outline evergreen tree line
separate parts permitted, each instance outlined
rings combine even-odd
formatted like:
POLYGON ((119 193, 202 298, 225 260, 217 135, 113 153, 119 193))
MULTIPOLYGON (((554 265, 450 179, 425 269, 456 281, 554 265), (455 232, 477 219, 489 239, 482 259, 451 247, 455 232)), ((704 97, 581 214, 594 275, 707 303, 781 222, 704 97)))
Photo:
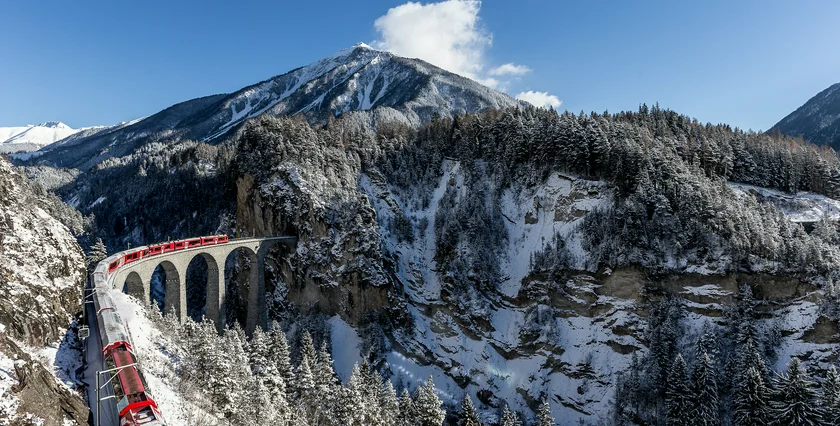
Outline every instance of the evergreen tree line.
MULTIPOLYGON (((783 217, 776 209, 747 195, 738 196, 725 182, 734 181, 790 191, 807 190, 840 197, 840 164, 834 151, 788 137, 740 131, 724 125, 704 125, 672 111, 643 106, 636 112, 578 115, 534 108, 512 108, 438 119, 415 128, 386 122, 372 130, 353 121, 335 120, 317 129, 301 118, 263 117, 250 121, 234 139, 216 146, 186 141, 173 145, 151 144, 126 157, 110 159, 58 192, 67 196, 78 194, 78 205, 95 222, 91 232, 111 247, 124 247, 127 238, 133 245, 217 231, 218 219, 234 212, 236 180, 246 173, 263 182, 290 165, 325 199, 337 199, 347 205, 341 211, 357 212, 363 219, 370 215, 356 191, 359 173, 381 174, 406 202, 428 206, 433 188, 440 180, 444 158, 460 161, 468 190, 443 216, 439 251, 444 262, 453 263, 450 275, 470 276, 479 290, 498 279, 493 260, 507 239, 498 206, 500 193, 511 186, 525 188, 541 185, 551 173, 567 173, 608 182, 617 196, 610 205, 588 216, 583 225, 584 247, 590 252, 588 268, 640 264, 655 270, 663 265, 689 266, 716 263, 721 271, 737 269, 826 273, 834 269, 840 254, 783 217), (471 259, 461 266, 447 260, 460 242, 470 247, 471 259), (474 213, 468 221, 461 217, 464 212, 474 213)), ((390 226, 402 241, 412 241, 423 230, 417 219, 398 215, 390 226)), ((281 202, 286 217, 298 217, 302 207, 281 202)), ((565 256, 550 256, 563 264, 565 256)))
MULTIPOLYGON (((177 374, 181 393, 198 397, 192 399, 195 404, 224 423, 236 426, 276 425, 285 426, 430 426, 451 425, 490 426, 481 421, 470 397, 466 395, 460 407, 447 412, 443 402, 438 395, 431 377, 411 391, 408 387, 395 388, 390 379, 386 379, 366 361, 354 367, 346 383, 342 383, 334 369, 328 343, 322 340, 318 350, 308 329, 301 332, 297 352, 290 347, 285 334, 276 322, 266 332, 258 327, 249 339, 240 327, 227 328, 221 335, 217 332, 214 324, 207 320, 196 322, 188 318, 183 325, 179 325, 174 315, 160 316, 158 310, 150 309, 158 314, 153 318, 181 347, 177 374)), ((545 400, 540 404, 533 426, 554 425, 549 406, 545 400)), ((496 424, 503 426, 524 426, 518 414, 505 407, 496 424)))
MULTIPOLYGON (((840 166, 836 152, 789 137, 745 132, 725 126, 703 125, 671 111, 644 107, 635 113, 576 115, 530 108, 493 111, 434 121, 415 131, 379 133, 381 153, 375 163, 393 185, 409 194, 418 185, 426 195, 439 178, 442 158, 458 159, 468 177, 475 170, 483 170, 495 198, 508 186, 527 188, 542 184, 551 173, 567 173, 608 182, 615 191, 613 202, 587 215, 581 227, 584 247, 589 253, 587 267, 592 269, 637 264, 655 270, 709 265, 721 272, 736 270, 755 270, 828 274, 835 270, 840 254, 829 239, 808 235, 800 224, 793 223, 774 207, 748 194, 738 193, 728 185, 729 180, 788 191, 808 190, 838 197, 840 166)), ((566 267, 570 259, 563 242, 552 241, 534 262, 537 271, 566 267)))
POLYGON ((613 412, 615 424, 638 424, 704 426, 730 424, 735 426, 800 425, 814 426, 840 424, 840 376, 832 365, 821 378, 813 377, 806 372, 797 358, 792 358, 786 371, 775 373, 770 366, 774 358, 773 340, 761 335, 756 326, 755 302, 748 288, 743 288, 738 308, 730 314, 728 330, 715 330, 706 325, 694 344, 684 348, 680 346, 682 309, 679 303, 669 299, 655 308, 646 333, 650 351, 642 357, 634 357, 628 370, 619 376, 613 412))

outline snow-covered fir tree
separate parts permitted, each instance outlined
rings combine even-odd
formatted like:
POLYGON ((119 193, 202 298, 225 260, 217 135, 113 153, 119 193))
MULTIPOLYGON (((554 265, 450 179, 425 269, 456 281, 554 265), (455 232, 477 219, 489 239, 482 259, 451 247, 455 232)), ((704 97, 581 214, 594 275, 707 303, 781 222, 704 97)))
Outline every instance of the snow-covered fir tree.
POLYGON ((715 426, 720 424, 720 406, 717 386, 715 374, 710 356, 704 352, 700 352, 699 357, 696 361, 692 373, 691 381, 692 399, 694 408, 691 414, 692 424, 700 426, 715 426))
POLYGON ((313 374, 310 367, 308 357, 302 357, 295 376, 295 395, 299 403, 304 410, 307 418, 311 417, 317 408, 317 401, 315 395, 315 383, 313 374))
POLYGON ((96 242, 91 246, 86 259, 89 271, 94 271, 96 264, 107 257, 107 248, 103 242, 101 238, 97 238, 96 242))
POLYGON ((333 412, 337 403, 339 403, 336 390, 339 386, 339 381, 333 369, 333 362, 329 351, 326 342, 322 342, 321 347, 317 355, 313 372, 314 386, 314 400, 317 405, 315 412, 318 415, 312 420, 321 423, 327 423, 333 416, 333 412))
POLYGON ((775 381, 774 393, 770 406, 771 423, 775 425, 804 426, 814 426, 821 425, 824 419, 822 413, 814 383, 810 379, 802 368, 799 359, 794 357, 789 364, 786 372, 780 374, 775 381))
POLYGON ((386 425, 397 425, 400 414, 400 410, 399 403, 396 392, 393 385, 390 380, 385 380, 380 388, 379 396, 379 400, 381 424, 386 425))
POLYGON ((416 412, 414 401, 408 389, 404 388, 398 400, 399 406, 399 412, 398 419, 396 424, 400 426, 410 426, 415 424, 418 417, 417 410, 416 412))
POLYGON ((304 330, 301 336, 299 345, 300 357, 300 361, 306 359, 310 367, 316 364, 317 354, 313 340, 309 330, 304 330))
POLYGON ((421 426, 441 426, 446 416, 446 412, 442 408, 442 402, 438 396, 435 389, 431 375, 425 383, 417 387, 414 394, 412 407, 413 407, 414 423, 421 426))
POLYGON ((665 400, 667 412, 667 424, 670 426, 687 426, 692 424, 693 415, 692 410, 694 405, 691 396, 689 379, 685 362, 681 354, 678 354, 673 364, 668 376, 668 383, 665 394, 665 400))
POLYGON ((732 424, 735 426, 760 426, 767 425, 770 419, 769 412, 769 406, 770 392, 766 385, 762 373, 757 370, 754 366, 749 366, 745 374, 740 374, 735 384, 732 405, 732 424))
POLYGON ((547 399, 543 399, 539 407, 537 412, 535 426, 554 426, 554 419, 551 414, 551 409, 547 399))
POLYGON ((278 323, 274 322, 270 328, 266 336, 268 349, 268 360, 273 364, 273 368, 279 373, 288 388, 294 381, 294 372, 291 360, 291 356, 288 342, 285 334, 280 327, 278 323))
POLYGON ((522 426, 515 414, 511 412, 507 404, 504 409, 501 417, 499 426, 522 426))
POLYGON ((822 387, 822 397, 823 419, 826 424, 831 424, 835 425, 840 424, 840 376, 834 366, 831 366, 827 372, 822 387))
POLYGON ((466 394, 463 400, 461 405, 461 409, 459 415, 458 426, 481 426, 480 420, 470 397, 469 394, 466 394))

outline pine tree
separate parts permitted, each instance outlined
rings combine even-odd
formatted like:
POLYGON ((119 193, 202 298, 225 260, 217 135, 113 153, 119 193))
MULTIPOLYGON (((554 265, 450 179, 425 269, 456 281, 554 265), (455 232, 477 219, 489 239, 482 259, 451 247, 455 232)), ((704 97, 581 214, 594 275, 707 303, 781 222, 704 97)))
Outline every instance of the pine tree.
POLYGON ((520 422, 516 417, 510 410, 508 406, 505 406, 501 419, 499 426, 521 426, 520 422))
POLYGON ((317 412, 319 417, 314 420, 332 418, 333 414, 333 409, 336 403, 336 389, 340 386, 332 365, 333 363, 330 353, 325 342, 323 342, 314 367, 313 376, 315 388, 314 391, 314 399, 318 406, 317 412))
POLYGON ((461 407, 461 411, 459 417, 458 426, 481 426, 481 422, 470 398, 469 394, 465 394, 461 407))
POLYGON ((288 342, 284 333, 278 324, 274 321, 267 335, 268 345, 268 360, 273 366, 273 367, 283 379, 288 388, 294 381, 294 373, 291 361, 290 352, 288 342))
POLYGON ((271 397, 266 388, 259 380, 253 380, 246 388, 242 399, 239 403, 241 409, 234 415, 233 424, 247 425, 285 424, 286 420, 284 415, 278 409, 279 407, 272 402, 271 397))
POLYGON ((840 376, 834 366, 831 366, 828 371, 823 385, 822 408, 824 412, 824 423, 834 425, 840 424, 840 376))
MULTIPOLYGON (((215 353, 204 367, 207 369, 209 378, 207 386, 212 403, 228 418, 236 418, 242 408, 241 403, 246 384, 251 383, 251 375, 248 369, 248 359, 243 347, 242 337, 245 333, 240 333, 234 329, 228 329, 221 340, 221 345, 215 349, 215 353)), ((215 325, 210 321, 202 321, 205 328, 211 329, 215 334, 215 325)))
POLYGON ((98 263, 103 260, 107 257, 107 248, 103 242, 101 238, 97 238, 97 239, 94 245, 90 247, 90 249, 86 259, 89 271, 93 271, 98 263))
POLYGON ((398 401, 399 405, 399 412, 397 424, 399 426, 412 426, 416 424, 418 418, 414 404, 414 402, 407 388, 404 388, 398 401))
POLYGON ((733 408, 733 415, 732 422, 734 426, 763 426, 769 424, 769 418, 768 413, 769 409, 768 402, 770 394, 764 382, 763 374, 754 367, 748 367, 746 374, 742 374, 736 383, 732 402, 733 408))
POLYGON ((415 390, 415 394, 413 400, 413 410, 416 415, 415 424, 422 426, 441 426, 445 420, 446 414, 442 408, 442 402, 439 398, 435 390, 434 384, 431 375, 426 383, 420 386, 415 390))
POLYGON ((268 353, 267 337, 260 327, 257 327, 254 331, 248 346, 248 350, 247 352, 252 373, 256 376, 262 376, 265 369, 268 369, 268 361, 266 356, 268 353))
POLYGON ((307 418, 311 418, 316 407, 315 394, 315 384, 313 375, 307 357, 303 357, 296 373, 295 382, 296 396, 298 403, 303 409, 306 414, 307 418))
POLYGON ((670 426, 682 426, 690 424, 691 414, 691 395, 686 365, 682 355, 678 354, 669 373, 668 379, 668 383, 665 394, 665 400, 667 411, 667 424, 670 426))
POLYGON ((359 367, 360 389, 361 396, 366 408, 366 417, 370 419, 371 425, 375 426, 380 424, 381 416, 380 412, 381 408, 378 402, 380 391, 382 387, 382 378, 376 370, 372 368, 365 358, 359 367))
POLYGON ((317 357, 316 350, 310 333, 308 330, 304 330, 301 336, 300 343, 300 354, 301 360, 306 359, 310 367, 314 365, 317 357))
POLYGON ((693 424, 700 426, 712 426, 720 424, 719 401, 715 377, 711 359, 707 353, 701 352, 692 372, 692 385, 693 401, 695 408, 693 412, 693 424))
POLYGON ((385 380, 380 389, 379 400, 381 424, 386 425, 397 425, 400 414, 400 410, 399 403, 396 392, 390 380, 385 380))
POLYGON ((795 426, 814 426, 822 424, 823 416, 818 404, 817 395, 813 384, 806 375, 805 371, 801 367, 800 361, 794 357, 789 365, 786 373, 780 374, 776 381, 774 397, 770 404, 772 424, 795 426))
POLYGON ((346 387, 342 389, 341 397, 339 400, 340 407, 338 411, 341 424, 345 426, 364 426, 370 423, 370 418, 367 411, 367 405, 364 400, 363 393, 363 376, 356 364, 353 369, 346 387))
POLYGON ((543 399, 537 413, 537 416, 535 426, 554 426, 554 419, 551 415, 551 409, 549 404, 547 400, 543 399))

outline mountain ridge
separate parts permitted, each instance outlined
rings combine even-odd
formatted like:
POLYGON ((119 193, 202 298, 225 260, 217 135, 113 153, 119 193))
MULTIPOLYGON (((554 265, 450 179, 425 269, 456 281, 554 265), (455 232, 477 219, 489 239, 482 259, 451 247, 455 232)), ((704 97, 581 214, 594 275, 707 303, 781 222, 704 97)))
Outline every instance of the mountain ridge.
POLYGON ((487 109, 523 105, 507 94, 495 91, 465 77, 449 72, 418 59, 404 58, 359 43, 317 61, 245 87, 233 93, 211 95, 181 102, 137 122, 74 140, 71 144, 62 144, 46 148, 36 161, 41 164, 88 169, 111 157, 125 155, 150 142, 170 143, 185 139, 215 143, 236 131, 246 120, 264 114, 276 116, 302 115, 311 122, 323 124, 332 117, 340 116, 352 111, 371 112, 372 121, 396 121, 415 126, 438 116, 448 116, 487 109))
POLYGON ((805 139, 816 144, 827 144, 836 149, 840 148, 840 83, 836 83, 823 90, 811 98, 804 104, 778 122, 770 130, 793 136, 801 135, 805 139))
POLYGON ((30 124, 23 126, 0 127, 0 153, 31 152, 72 135, 85 129, 74 129, 60 121, 47 121, 36 125, 30 124))

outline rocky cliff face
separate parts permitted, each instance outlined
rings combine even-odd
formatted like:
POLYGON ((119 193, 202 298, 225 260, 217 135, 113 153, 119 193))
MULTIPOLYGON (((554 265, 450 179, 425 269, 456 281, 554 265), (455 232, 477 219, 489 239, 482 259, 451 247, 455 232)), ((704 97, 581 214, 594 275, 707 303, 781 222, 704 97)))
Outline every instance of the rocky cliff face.
POLYGON ((70 388, 75 385, 72 371, 62 371, 63 361, 74 356, 67 342, 61 343, 71 325, 72 316, 81 311, 81 291, 86 275, 83 253, 72 234, 61 222, 47 213, 46 201, 36 196, 30 183, 4 159, 0 159, 0 363, 9 364, 0 374, 0 400, 7 402, 0 413, 0 420, 16 421, 43 419, 45 425, 62 425, 66 418, 83 425, 87 418, 87 408, 79 395, 70 388), (45 350, 45 346, 57 347, 59 351, 45 350))
MULTIPOLYGON (((677 345, 688 357, 701 333, 712 333, 720 343, 720 365, 730 362, 734 327, 744 288, 749 288, 757 301, 757 326, 767 357, 778 371, 795 355, 817 370, 837 361, 837 322, 826 309, 819 279, 752 272, 715 273, 701 265, 668 268, 664 265, 593 267, 593 254, 586 249, 583 222, 614 204, 616 187, 605 181, 556 172, 531 182, 511 175, 504 184, 485 161, 433 157, 426 171, 404 182, 406 157, 398 158, 391 172, 383 162, 370 161, 377 149, 335 129, 315 130, 293 122, 265 119, 244 131, 240 146, 236 228, 242 234, 299 236, 298 250, 283 268, 289 279, 288 300, 299 306, 313 305, 329 315, 338 315, 357 326, 366 315, 397 307, 403 316, 386 327, 387 341, 375 355, 394 382, 412 386, 432 375, 443 400, 455 406, 467 392, 490 421, 505 404, 529 416, 543 397, 548 398, 556 418, 570 424, 612 424, 611 412, 620 376, 652 348, 651 323, 663 303, 679 305, 677 345)), ((401 142, 379 139, 383 146, 401 142)))
MULTIPOLYGON (((438 273, 443 268, 434 248, 437 244, 434 231, 443 195, 449 188, 463 195, 470 190, 461 163, 444 161, 442 175, 427 206, 397 194, 405 194, 376 176, 362 176, 362 191, 368 194, 375 208, 385 251, 391 254, 414 327, 393 333, 393 352, 385 354, 387 368, 399 379, 409 381, 432 374, 438 387, 455 403, 468 391, 490 417, 506 403, 525 413, 535 410, 542 396, 551 401, 555 417, 569 423, 612 424, 611 411, 619 374, 628 371, 634 358, 648 353, 650 346, 649 323, 657 306, 667 300, 678 302, 681 314, 678 342, 682 351, 693 351, 693 343, 704 330, 713 330, 722 342, 733 337, 727 333, 733 326, 732 314, 740 302, 740 286, 748 286, 756 298, 760 315, 757 326, 775 362, 774 369, 781 371, 792 356, 797 356, 819 369, 837 361, 838 323, 822 312, 823 292, 811 281, 756 273, 707 274, 689 273, 652 274, 636 268, 586 270, 586 251, 579 246, 579 222, 612 197, 605 183, 554 174, 541 184, 519 191, 505 190, 497 204, 504 217, 507 237, 499 257, 505 279, 497 291, 476 289, 464 296, 463 284, 438 273), (528 267, 555 235, 562 235, 570 252, 567 260, 574 268, 561 271, 537 272, 528 267), (387 224, 401 215, 427 228, 417 233, 424 236, 411 242, 397 238, 387 224)), ((470 256, 470 247, 462 245, 460 257, 470 256)), ((732 350, 724 342, 721 351, 732 350)))
MULTIPOLYGON (((243 158, 244 173, 237 182, 236 234, 241 235, 268 236, 293 235, 299 238, 296 252, 286 257, 280 269, 288 288, 288 300, 299 306, 313 305, 328 315, 338 314, 353 324, 358 324, 367 312, 378 310, 388 305, 387 288, 391 285, 382 266, 380 239, 377 232, 375 214, 366 197, 356 190, 360 166, 359 158, 347 158, 341 145, 320 138, 302 122, 300 127, 283 134, 289 138, 282 141, 287 148, 274 151, 279 157, 268 160, 277 166, 266 169, 263 162, 267 160, 259 154, 261 139, 247 128, 240 149, 259 159, 243 158)), ((279 130, 279 120, 263 118, 260 125, 279 130)))

